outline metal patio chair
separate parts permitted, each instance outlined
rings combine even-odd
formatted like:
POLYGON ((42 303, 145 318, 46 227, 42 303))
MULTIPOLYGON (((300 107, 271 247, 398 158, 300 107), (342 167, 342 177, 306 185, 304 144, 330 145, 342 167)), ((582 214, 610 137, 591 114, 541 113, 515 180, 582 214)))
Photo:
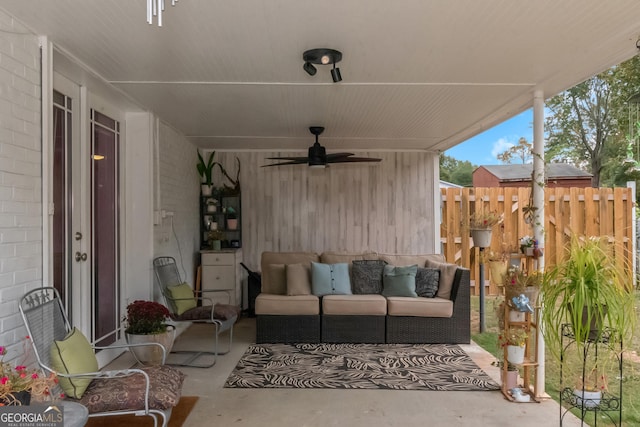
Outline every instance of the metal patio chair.
MULTIPOLYGON (((172 367, 163 365, 149 367, 90 372, 78 372, 67 374, 54 371, 52 357, 53 349, 60 345, 73 334, 79 334, 70 324, 56 288, 44 287, 30 291, 22 297, 19 307, 26 328, 39 366, 47 372, 55 372, 61 380, 66 378, 71 382, 89 378, 90 382, 83 394, 76 399, 68 396, 64 399, 76 402, 87 407, 90 417, 132 414, 138 416, 151 416, 156 427, 159 421, 163 427, 167 426, 173 406, 177 404, 180 398, 184 374, 172 367)), ((103 348, 127 348, 133 345, 112 345, 108 347, 92 347, 93 351, 103 348)), ((73 368, 67 367, 72 372, 73 368)))
POLYGON ((231 347, 233 339, 233 327, 240 312, 232 306, 224 304, 215 304, 211 298, 196 295, 183 298, 175 298, 172 294, 172 287, 185 283, 181 278, 174 257, 163 256, 154 259, 153 266, 159 287, 171 314, 172 321, 178 322, 203 323, 214 325, 215 329, 213 351, 185 350, 172 351, 171 354, 183 354, 188 356, 185 361, 176 363, 168 362, 172 365, 207 368, 215 365, 217 356, 227 354, 231 347), (219 336, 226 331, 229 331, 228 349, 224 351, 219 351, 219 336), (181 300, 191 303, 194 307, 180 314, 177 305, 181 300), (204 356, 212 356, 212 362, 197 361, 204 356))

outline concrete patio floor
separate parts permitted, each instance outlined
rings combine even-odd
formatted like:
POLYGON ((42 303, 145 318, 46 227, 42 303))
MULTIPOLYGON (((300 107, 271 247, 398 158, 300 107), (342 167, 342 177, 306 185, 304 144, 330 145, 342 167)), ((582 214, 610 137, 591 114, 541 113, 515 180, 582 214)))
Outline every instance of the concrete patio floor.
MULTIPOLYGON (((181 368, 187 375, 182 395, 200 396, 197 404, 185 422, 184 427, 192 427, 208 425, 277 427, 286 426, 315 427, 338 426, 362 427, 385 426, 421 427, 454 426, 559 426, 559 405, 550 398, 540 403, 515 403, 507 401, 500 391, 466 392, 371 390, 295 389, 223 389, 225 381, 246 349, 255 340, 255 319, 243 318, 234 327, 234 342, 230 352, 218 358, 217 364, 210 368, 181 368)), ((207 349, 207 344, 212 343, 212 326, 195 324, 179 337, 174 348, 179 349, 186 346, 207 349)), ((481 368, 499 382, 499 370, 490 364, 495 358, 474 343, 461 346, 481 368)), ((564 426, 580 426, 580 421, 571 414, 567 414, 563 422, 564 426)), ((113 363, 129 363, 127 354, 113 363)), ((227 340, 222 340, 221 345, 225 349, 227 340)))

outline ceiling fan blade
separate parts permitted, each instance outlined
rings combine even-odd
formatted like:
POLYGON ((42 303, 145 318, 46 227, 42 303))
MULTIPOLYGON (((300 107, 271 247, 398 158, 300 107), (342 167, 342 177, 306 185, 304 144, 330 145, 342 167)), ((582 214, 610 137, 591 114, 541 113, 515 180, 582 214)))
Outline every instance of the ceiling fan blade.
POLYGON ((339 158, 328 160, 328 163, 335 163, 356 162, 379 162, 382 160, 378 158, 358 157, 342 157, 340 158, 339 158))
POLYGON ((300 161, 307 162, 309 158, 305 157, 272 157, 266 159, 273 160, 281 160, 300 161))
POLYGON ((343 152, 341 153, 330 153, 326 155, 327 160, 335 158, 352 156, 355 154, 353 153, 349 153, 343 152))
MULTIPOLYGON (((292 158, 291 161, 264 165, 262 167, 280 166, 284 165, 288 165, 307 164, 309 160, 305 157, 306 158, 292 158)), ((273 158, 275 159, 279 159, 286 160, 286 158, 273 158)))

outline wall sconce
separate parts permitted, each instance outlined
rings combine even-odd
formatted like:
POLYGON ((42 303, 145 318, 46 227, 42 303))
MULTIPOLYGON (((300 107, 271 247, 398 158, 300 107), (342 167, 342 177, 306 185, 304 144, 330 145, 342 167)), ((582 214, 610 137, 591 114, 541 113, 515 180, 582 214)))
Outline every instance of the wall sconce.
POLYGON ((336 67, 336 63, 340 62, 342 58, 342 53, 334 49, 322 48, 306 50, 303 54, 304 63, 303 68, 309 75, 313 76, 316 74, 317 70, 313 64, 322 65, 334 65, 331 71, 331 75, 334 83, 342 80, 340 69, 336 67))

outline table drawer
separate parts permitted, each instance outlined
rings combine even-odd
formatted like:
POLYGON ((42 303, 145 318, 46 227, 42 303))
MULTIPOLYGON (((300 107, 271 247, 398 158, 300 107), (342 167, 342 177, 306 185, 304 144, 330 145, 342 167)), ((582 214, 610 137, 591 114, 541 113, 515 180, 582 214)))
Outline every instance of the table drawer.
POLYGON ((203 265, 202 288, 203 290, 226 289, 235 289, 236 285, 235 280, 235 266, 211 266, 203 265))
POLYGON ((203 266, 210 265, 234 265, 235 261, 235 253, 203 253, 201 262, 203 266))

